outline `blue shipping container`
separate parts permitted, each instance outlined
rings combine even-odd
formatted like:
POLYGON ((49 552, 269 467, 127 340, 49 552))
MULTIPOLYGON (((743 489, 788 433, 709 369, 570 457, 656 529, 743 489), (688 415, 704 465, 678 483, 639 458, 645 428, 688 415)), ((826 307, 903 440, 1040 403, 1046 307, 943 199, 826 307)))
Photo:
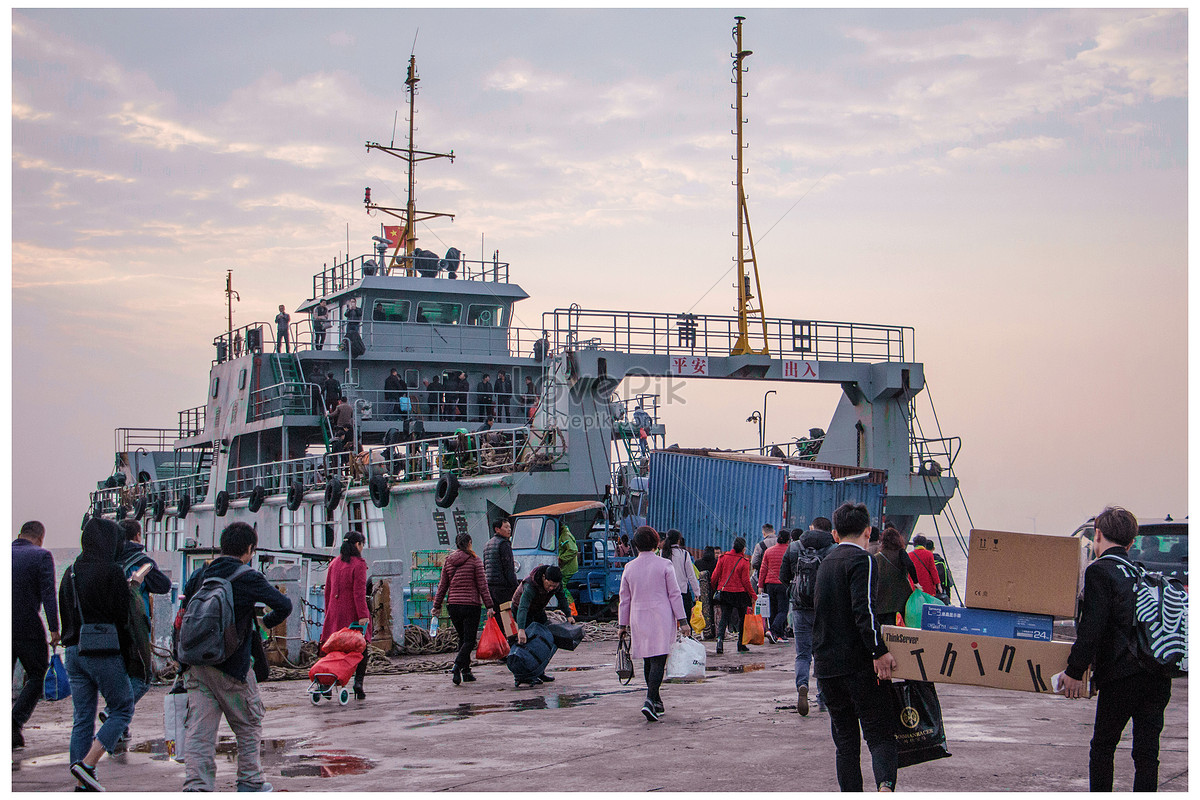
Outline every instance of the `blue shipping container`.
POLYGON ((745 537, 749 548, 761 539, 761 525, 770 523, 778 528, 782 525, 787 470, 782 466, 659 451, 651 452, 648 487, 649 499, 648 524, 661 532, 674 528, 683 533, 687 548, 702 548, 711 544, 723 550, 730 549, 736 536, 745 537))
POLYGON ((1043 641, 1051 641, 1053 637, 1053 617, 1048 615, 1031 614, 928 604, 923 607, 921 628, 925 630, 972 634, 985 636, 1043 641))
POLYGON ((813 519, 820 516, 832 519, 833 510, 845 502, 863 503, 868 507, 872 524, 881 527, 885 489, 885 484, 860 481, 792 480, 787 484, 787 520, 786 527, 808 529, 813 519))

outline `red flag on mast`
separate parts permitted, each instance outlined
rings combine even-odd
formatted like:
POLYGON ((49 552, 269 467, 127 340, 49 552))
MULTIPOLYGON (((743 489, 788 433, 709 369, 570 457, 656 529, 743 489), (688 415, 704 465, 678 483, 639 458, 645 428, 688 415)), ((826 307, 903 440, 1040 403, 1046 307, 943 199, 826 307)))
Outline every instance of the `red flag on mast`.
POLYGON ((405 231, 407 226, 383 226, 383 236, 392 243, 393 248, 398 249, 404 246, 406 239, 405 231))

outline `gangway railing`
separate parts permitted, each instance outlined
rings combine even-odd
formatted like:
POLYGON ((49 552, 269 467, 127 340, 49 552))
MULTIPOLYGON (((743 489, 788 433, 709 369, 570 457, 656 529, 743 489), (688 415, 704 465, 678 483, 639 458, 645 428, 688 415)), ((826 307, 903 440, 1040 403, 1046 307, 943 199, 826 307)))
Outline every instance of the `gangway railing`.
POLYGON ((943 437, 939 438, 913 438, 911 452, 911 467, 913 472, 923 475, 938 476, 945 472, 953 475, 953 466, 961 447, 961 437, 943 437))
POLYGON ((178 438, 184 439, 200 435, 203 431, 206 421, 206 405, 202 405, 187 409, 178 412, 178 438))
POLYGON ((117 428, 114 433, 115 452, 119 453, 130 452, 142 448, 148 451, 172 451, 175 438, 179 438, 177 430, 166 428, 117 428))
MULTIPOLYGON (((729 356, 739 336, 737 316, 596 310, 568 308, 543 313, 543 327, 552 332, 554 349, 588 347, 658 355, 729 356)), ((849 362, 910 362, 916 360, 913 327, 813 320, 769 318, 766 322, 768 347, 773 357, 849 362)))

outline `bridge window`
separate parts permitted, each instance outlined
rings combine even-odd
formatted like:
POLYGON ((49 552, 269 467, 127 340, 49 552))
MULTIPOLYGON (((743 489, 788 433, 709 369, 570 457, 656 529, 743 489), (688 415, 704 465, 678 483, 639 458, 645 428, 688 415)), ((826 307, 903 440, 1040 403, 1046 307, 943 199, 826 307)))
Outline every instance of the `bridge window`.
POLYGON ((454 325, 458 324, 461 316, 462 304, 458 303, 426 301, 418 303, 417 310, 416 322, 421 323, 454 325))
POLYGON ((335 513, 335 518, 327 521, 324 504, 320 503, 309 504, 311 511, 310 517, 312 522, 312 546, 316 548, 333 548, 337 540, 335 525, 341 512, 340 507, 335 513))
POLYGON ((472 304, 468 307, 467 324, 472 326, 501 327, 505 324, 504 318, 506 309, 504 305, 481 304, 477 305, 472 304))
POLYGON ((373 321, 390 322, 408 322, 409 318, 411 305, 409 301, 395 301, 375 300, 373 308, 372 317, 373 321))

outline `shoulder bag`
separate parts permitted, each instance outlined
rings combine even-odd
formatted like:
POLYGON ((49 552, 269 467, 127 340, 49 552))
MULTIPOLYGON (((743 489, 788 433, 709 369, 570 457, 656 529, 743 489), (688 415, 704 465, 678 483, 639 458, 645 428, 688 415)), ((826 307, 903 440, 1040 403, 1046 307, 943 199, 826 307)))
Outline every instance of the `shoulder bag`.
POLYGON ((80 655, 96 656, 119 655, 121 651, 117 627, 114 623, 87 623, 84 619, 75 579, 74 566, 72 566, 70 579, 76 608, 80 621, 78 651, 80 655))

